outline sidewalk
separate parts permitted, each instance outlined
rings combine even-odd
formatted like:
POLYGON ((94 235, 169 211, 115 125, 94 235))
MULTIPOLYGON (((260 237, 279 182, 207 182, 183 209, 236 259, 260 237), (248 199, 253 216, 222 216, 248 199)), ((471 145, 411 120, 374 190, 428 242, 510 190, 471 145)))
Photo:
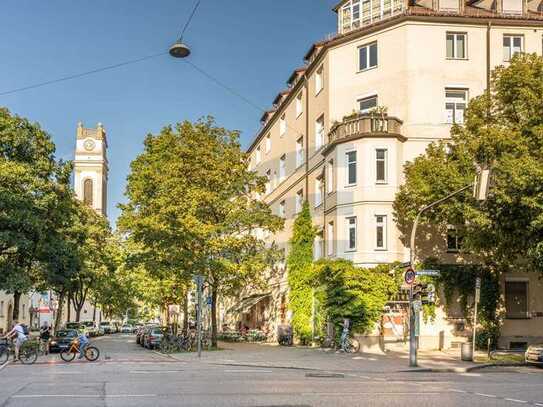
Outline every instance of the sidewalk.
MULTIPOLYGON (((385 355, 380 355, 364 353, 352 354, 336 353, 335 351, 308 347, 284 347, 267 344, 235 343, 220 343, 221 351, 203 351, 201 359, 202 363, 236 366, 243 366, 330 371, 336 372, 379 373, 387 373, 411 371, 464 372, 479 368, 482 364, 470 362, 464 362, 460 360, 460 350, 446 352, 436 351, 420 351, 418 356, 419 368, 409 368, 409 356, 407 352, 390 352, 385 355)), ((197 353, 181 353, 170 355, 174 359, 184 361, 198 361, 197 353)))

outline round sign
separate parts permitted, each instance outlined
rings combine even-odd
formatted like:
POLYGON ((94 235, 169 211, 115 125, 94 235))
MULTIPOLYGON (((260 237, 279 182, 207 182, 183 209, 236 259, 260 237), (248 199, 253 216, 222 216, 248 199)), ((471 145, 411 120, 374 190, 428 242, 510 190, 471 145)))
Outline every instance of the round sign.
POLYGON ((416 278, 416 275, 415 271, 411 268, 409 268, 405 273, 404 278, 405 282, 409 285, 413 284, 416 278))

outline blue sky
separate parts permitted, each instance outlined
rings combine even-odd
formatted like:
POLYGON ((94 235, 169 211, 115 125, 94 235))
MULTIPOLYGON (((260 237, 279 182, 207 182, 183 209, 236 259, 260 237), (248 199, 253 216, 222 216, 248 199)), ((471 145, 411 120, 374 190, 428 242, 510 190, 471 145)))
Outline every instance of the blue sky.
MULTIPOLYGON (((80 120, 89 128, 102 121, 108 133, 110 170, 108 212, 113 223, 120 212, 116 205, 124 200, 125 182, 130 163, 142 150, 142 142, 146 134, 158 132, 163 126, 186 119, 195 120, 204 115, 212 114, 221 126, 242 131, 243 146, 247 147, 259 127, 260 112, 218 86, 183 62, 166 55, 139 63, 65 82, 0 97, 0 105, 41 124, 53 137, 59 158, 73 159, 76 125, 80 120)), ((55 0, 3 0, 0 30, 0 93, 13 89, 165 51, 176 38, 194 4, 193 0, 97 0, 91 1, 55 0)), ((285 87, 285 82, 293 69, 303 64, 303 56, 312 43, 335 31, 335 13, 330 10, 337 0, 284 0, 262 1, 234 0, 203 0, 185 36, 185 40, 192 48, 191 61, 261 107, 268 108, 276 94, 285 87)))

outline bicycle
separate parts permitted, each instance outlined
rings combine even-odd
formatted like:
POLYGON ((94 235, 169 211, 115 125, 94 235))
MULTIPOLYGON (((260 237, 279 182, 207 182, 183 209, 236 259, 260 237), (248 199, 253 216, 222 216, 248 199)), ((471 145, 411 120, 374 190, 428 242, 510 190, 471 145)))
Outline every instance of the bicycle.
MULTIPOLYGON (((21 363, 26 365, 30 365, 35 363, 38 357, 38 350, 34 344, 27 340, 27 341, 23 343, 19 351, 19 359, 21 363)), ((15 345, 13 341, 8 343, 4 343, 0 349, 0 365, 2 365, 9 361, 9 355, 15 355, 15 345)))
MULTIPOLYGON (((80 354, 79 340, 75 339, 71 344, 69 348, 61 350, 60 355, 61 359, 66 362, 72 362, 75 358, 76 354, 80 354)), ((93 362, 97 360, 100 356, 100 352, 98 348, 94 346, 86 345, 84 352, 84 356, 89 362, 93 362)))
POLYGON ((347 335, 341 340, 340 345, 340 349, 347 353, 356 353, 360 350, 360 345, 359 341, 353 338, 348 335, 347 335))

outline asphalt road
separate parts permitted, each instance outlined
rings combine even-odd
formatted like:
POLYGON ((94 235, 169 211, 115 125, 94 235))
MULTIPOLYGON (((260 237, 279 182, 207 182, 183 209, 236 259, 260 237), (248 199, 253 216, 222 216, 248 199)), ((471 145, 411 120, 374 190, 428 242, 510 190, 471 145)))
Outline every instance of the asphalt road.
POLYGON ((122 406, 262 406, 273 407, 338 406, 506 406, 530 405, 543 407, 543 369, 526 368, 487 370, 476 373, 455 374, 441 373, 365 373, 347 372, 341 377, 323 372, 288 369, 248 367, 193 361, 178 361, 144 349, 136 345, 131 335, 115 335, 98 339, 95 343, 102 351, 102 358, 96 363, 82 362, 63 363, 57 355, 46 358, 42 357, 37 364, 30 366, 11 364, 0 368, 0 407, 39 406, 109 406, 113 407, 122 406))

